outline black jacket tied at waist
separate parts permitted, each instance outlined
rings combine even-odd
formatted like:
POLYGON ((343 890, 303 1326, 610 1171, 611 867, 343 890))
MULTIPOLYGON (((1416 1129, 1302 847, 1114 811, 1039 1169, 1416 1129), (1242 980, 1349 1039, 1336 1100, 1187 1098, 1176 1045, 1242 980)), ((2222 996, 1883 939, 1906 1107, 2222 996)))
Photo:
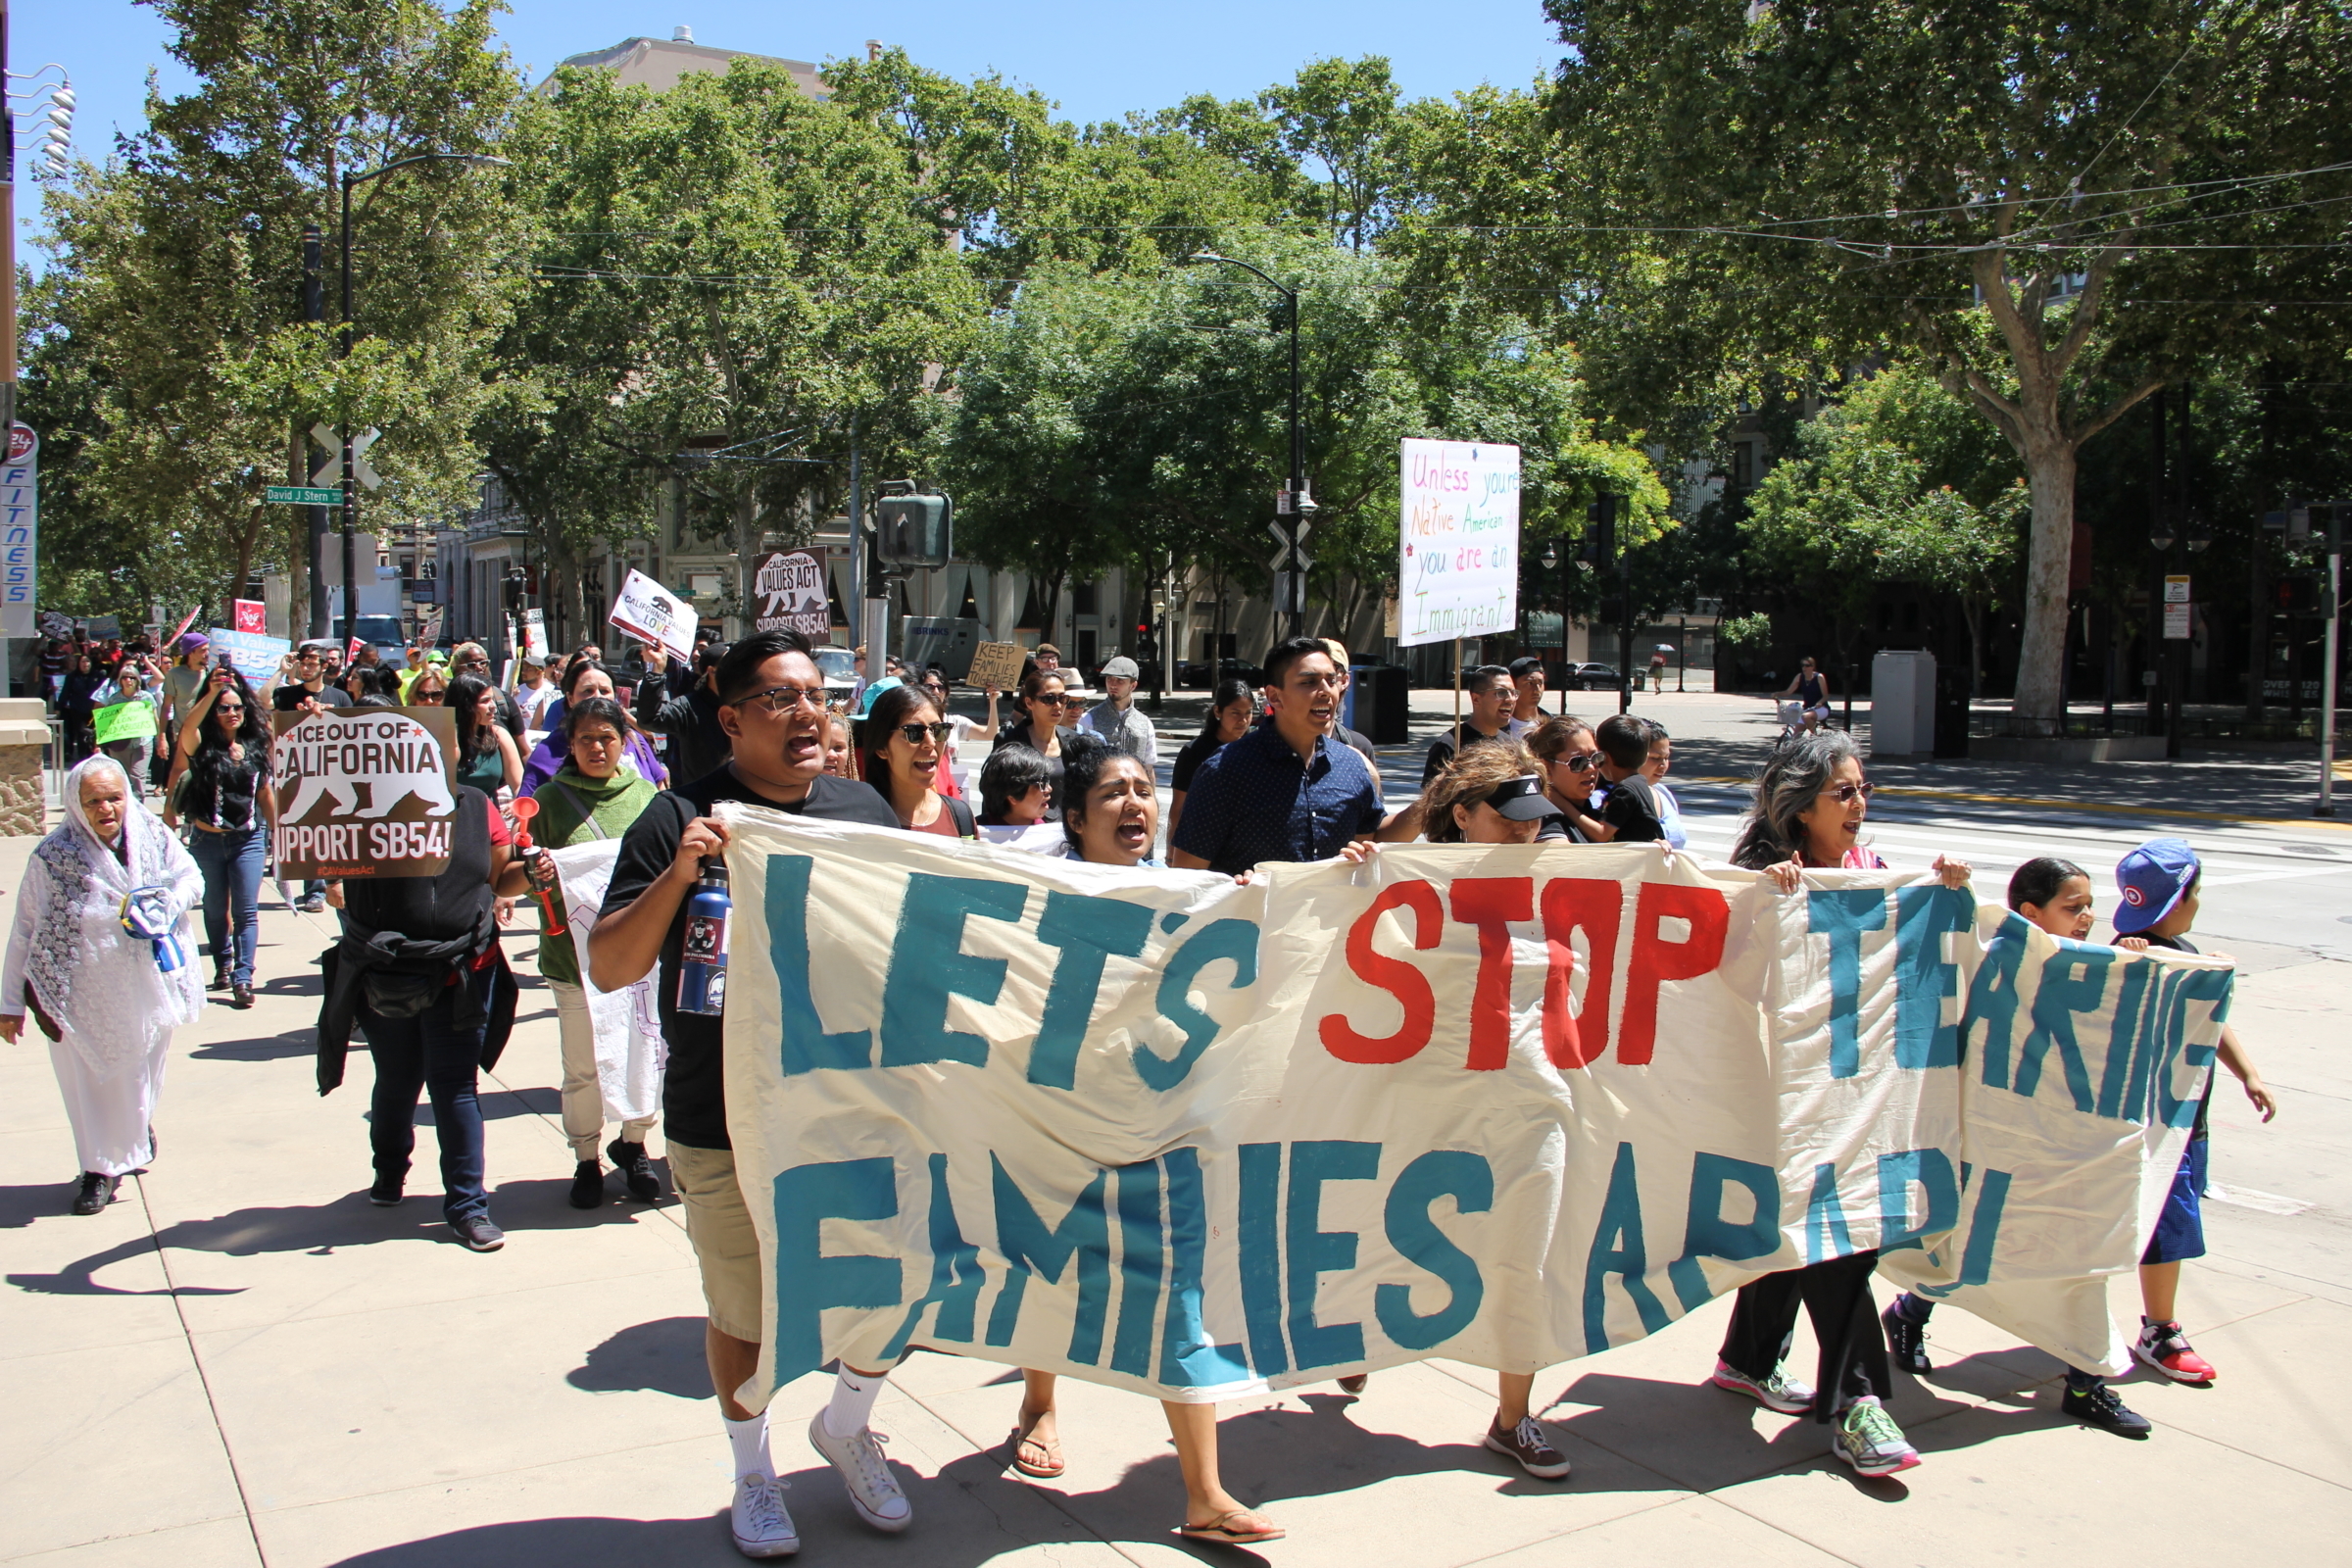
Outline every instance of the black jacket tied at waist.
POLYGON ((493 911, 486 903, 476 931, 439 942, 414 939, 400 933, 368 930, 345 913, 343 937, 320 956, 325 991, 318 1023, 317 1077, 321 1096, 340 1086, 355 1023, 364 1030, 366 1011, 387 1018, 413 1016, 433 1004, 445 991, 452 994, 452 1025, 459 1030, 484 1029, 480 1067, 494 1067, 510 1035, 516 1010, 517 989, 499 947, 493 911), (477 971, 474 960, 486 952, 492 960, 477 971))

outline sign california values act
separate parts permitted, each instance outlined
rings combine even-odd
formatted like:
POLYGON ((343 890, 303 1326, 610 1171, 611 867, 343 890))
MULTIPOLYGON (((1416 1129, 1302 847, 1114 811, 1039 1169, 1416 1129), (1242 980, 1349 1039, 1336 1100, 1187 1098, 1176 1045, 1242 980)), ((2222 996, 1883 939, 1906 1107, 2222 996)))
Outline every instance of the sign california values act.
POLYGON ((1363 863, 1279 864, 1247 886, 1206 873, 1112 868, 725 805, 735 909, 725 1025, 728 1130, 770 1281, 761 1375, 746 1403, 830 1360, 885 1368, 915 1345, 1194 1401, 1322 1380, 1435 1355, 1524 1373, 1642 1338, 1757 1275, 1877 1249, 1880 1271, 2090 1370, 2126 1369, 2104 1284, 2137 1265, 2196 1116, 2233 979, 2226 962, 2059 942, 1996 904, 1903 873, 1815 872, 1788 896, 1761 875, 1634 847, 1396 846, 1363 863))
POLYGON ((1520 449, 1511 445, 1405 439, 1400 444, 1399 644, 1411 646, 1506 632, 1517 626, 1520 449))

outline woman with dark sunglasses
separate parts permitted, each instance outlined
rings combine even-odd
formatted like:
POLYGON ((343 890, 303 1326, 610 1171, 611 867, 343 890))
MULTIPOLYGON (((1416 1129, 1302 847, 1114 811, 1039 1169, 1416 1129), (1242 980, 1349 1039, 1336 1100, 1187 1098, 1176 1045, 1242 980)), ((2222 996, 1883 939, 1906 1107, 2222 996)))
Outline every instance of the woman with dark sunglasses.
MULTIPOLYGON (((1560 835, 1570 842, 1587 843, 1606 842, 1611 833, 1592 810, 1592 796, 1599 781, 1601 758, 1591 726, 1580 718, 1562 714, 1542 719, 1526 737, 1526 745, 1537 760, 1544 798, 1556 808, 1560 835)), ((1549 822, 1541 837, 1551 837, 1549 822)))
POLYGON ((1058 821, 1064 743, 1078 732, 1064 722, 1071 710, 1062 676, 1056 670, 1034 668, 1023 678, 1014 700, 1015 713, 998 734, 992 750, 1014 744, 1027 746, 1046 759, 1050 774, 1047 821, 1058 821))
POLYGON ((250 1008, 259 928, 259 894, 268 853, 268 824, 277 815, 269 729, 261 709, 237 677, 210 687, 191 707, 188 724, 201 727, 193 737, 183 730, 183 751, 167 791, 165 821, 175 828, 183 816, 194 828, 189 847, 204 882, 203 924, 216 964, 212 990, 229 990, 232 1008, 250 1008))
MULTIPOLYGON (((1740 1288, 1711 1382, 1784 1414, 1813 1413, 1816 1420, 1832 1423, 1832 1446, 1858 1474, 1878 1478, 1918 1465, 1920 1455, 1883 1406, 1892 1387, 1886 1334, 1870 1291, 1879 1251, 1872 1249, 1753 1280, 1740 1288), (1810 1314, 1819 1347, 1819 1391, 1788 1376, 1782 1360, 1800 1306, 1810 1314)), ((1883 870, 1886 863, 1860 839, 1873 787, 1864 775, 1855 744, 1847 733, 1827 730, 1793 737, 1770 759, 1754 783, 1754 799, 1732 854, 1734 864, 1766 873, 1783 894, 1799 892, 1805 870, 1883 870)), ((1968 885, 1968 863, 1939 854, 1933 867, 1949 888, 1968 885)))
POLYGON ((930 697, 918 686, 901 684, 880 691, 859 726, 858 764, 863 777, 884 797, 906 829, 953 838, 975 837, 972 813, 964 803, 937 791, 935 784, 942 750, 953 731, 930 697))

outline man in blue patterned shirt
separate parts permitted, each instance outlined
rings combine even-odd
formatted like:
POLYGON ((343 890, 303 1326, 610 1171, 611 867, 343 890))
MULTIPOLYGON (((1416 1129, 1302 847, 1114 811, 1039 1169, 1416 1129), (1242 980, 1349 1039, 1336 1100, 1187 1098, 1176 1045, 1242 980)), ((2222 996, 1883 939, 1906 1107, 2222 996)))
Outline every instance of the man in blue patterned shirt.
POLYGON ((1274 716, 1203 762, 1194 777, 1169 861, 1176 867, 1239 875, 1263 862, 1326 860, 1358 839, 1409 839, 1417 829, 1409 810, 1385 823, 1382 801, 1370 768, 1354 750, 1329 738, 1346 677, 1319 639, 1298 637, 1279 644, 1266 656, 1266 691, 1274 716))

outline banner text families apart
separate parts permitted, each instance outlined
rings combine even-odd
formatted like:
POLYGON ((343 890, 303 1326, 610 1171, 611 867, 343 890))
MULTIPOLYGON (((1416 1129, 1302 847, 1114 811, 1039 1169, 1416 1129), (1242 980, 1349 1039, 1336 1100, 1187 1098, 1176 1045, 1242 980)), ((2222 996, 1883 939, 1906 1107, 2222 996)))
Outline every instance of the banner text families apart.
POLYGON ((1968 893, 1886 873, 1817 873, 1799 895, 1645 847, 1388 849, 1366 865, 1283 865, 1250 886, 1203 874, 1102 867, 731 808, 735 928, 726 1029, 730 1133, 773 1283, 759 1396, 834 1358, 875 1367, 919 1345, 1196 1400, 1319 1380, 1436 1354, 1526 1372, 1640 1338, 1758 1274, 1879 1248, 1883 1271, 1985 1317, 2077 1365, 2122 1370, 2103 1281, 2136 1263, 2206 1082, 2232 977, 2228 965, 2059 942, 1968 893))

